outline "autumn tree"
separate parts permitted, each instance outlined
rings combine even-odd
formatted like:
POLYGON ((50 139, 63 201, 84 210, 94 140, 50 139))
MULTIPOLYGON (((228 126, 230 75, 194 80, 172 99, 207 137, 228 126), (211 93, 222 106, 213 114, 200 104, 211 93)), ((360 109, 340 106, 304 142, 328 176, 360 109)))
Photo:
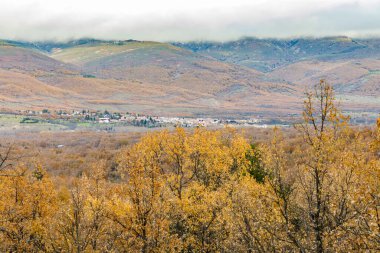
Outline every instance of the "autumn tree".
POLYGON ((23 165, 19 165, 6 173, 0 176, 0 189, 1 193, 0 198, 0 250, 6 252, 28 252, 47 251, 51 250, 48 241, 49 232, 48 228, 51 221, 58 208, 56 195, 54 186, 50 178, 41 167, 40 165, 36 164, 33 170, 30 170, 23 165))
POLYGON ((167 205, 165 198, 166 190, 160 173, 162 161, 164 155, 163 148, 166 138, 166 131, 156 134, 150 134, 144 137, 141 142, 121 152, 119 159, 119 169, 125 184, 119 187, 120 194, 114 199, 111 207, 113 212, 111 218, 120 231, 121 235, 120 247, 125 251, 140 252, 161 252, 167 250, 174 249, 175 245, 171 237, 168 233, 169 229, 169 223, 166 217, 167 205))
POLYGON ((227 127, 211 131, 205 128, 164 130, 147 133, 136 144, 123 146, 115 157, 105 147, 92 153, 94 163, 89 163, 84 159, 78 163, 67 163, 74 168, 81 167, 82 172, 76 175, 52 176, 34 159, 22 162, 13 152, 15 147, 0 149, 0 252, 211 252, 380 252, 380 120, 376 129, 362 129, 349 126, 349 118, 345 117, 337 107, 332 87, 323 80, 306 94, 302 121, 293 129, 286 132, 276 128, 271 132, 272 138, 259 143, 250 143, 244 131, 227 127))
POLYGON ((283 222, 280 235, 284 235, 290 245, 301 252, 324 252, 338 249, 338 245, 345 245, 346 249, 357 250, 360 246, 360 242, 355 241, 352 233, 358 219, 366 209, 360 194, 360 170, 365 164, 366 158, 363 152, 363 143, 360 136, 347 127, 348 118, 342 115, 335 105, 335 99, 332 87, 323 80, 315 86, 313 91, 307 93, 303 115, 303 122, 295 126, 303 138, 304 142, 292 155, 292 159, 284 157, 278 149, 268 153, 269 159, 267 163, 268 171, 271 175, 268 180, 272 186, 277 205, 280 209, 283 222))

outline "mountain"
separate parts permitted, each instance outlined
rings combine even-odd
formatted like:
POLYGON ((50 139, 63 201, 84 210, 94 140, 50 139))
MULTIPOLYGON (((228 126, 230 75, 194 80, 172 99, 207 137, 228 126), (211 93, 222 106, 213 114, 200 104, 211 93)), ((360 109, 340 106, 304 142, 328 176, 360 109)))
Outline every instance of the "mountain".
POLYGON ((2 110, 30 108, 41 108, 62 109, 68 108, 125 111, 164 115, 188 116, 203 115, 238 117, 253 115, 263 115, 267 117, 281 117, 299 112, 302 106, 302 98, 306 88, 324 78, 334 84, 339 98, 347 111, 372 114, 380 111, 380 39, 357 40, 345 37, 332 37, 334 38, 279 40, 247 38, 225 43, 201 42, 177 43, 165 43, 129 40, 125 41, 104 41, 92 39, 85 39, 63 43, 51 42, 33 42, 0 41, 0 101, 2 110))
POLYGON ((200 42, 178 43, 171 43, 179 47, 185 48, 203 55, 211 56, 221 61, 228 62, 256 69, 265 72, 269 72, 277 68, 297 62, 307 60, 334 61, 339 60, 356 59, 380 57, 380 39, 356 39, 340 36, 341 37, 311 38, 303 38, 284 40, 286 39, 268 39, 244 38, 239 40, 222 43, 216 42, 200 42))
POLYGON ((221 61, 251 68, 263 72, 268 80, 287 83, 297 87, 306 87, 317 82, 321 79, 325 79, 333 84, 343 105, 350 110, 366 110, 379 111, 380 103, 380 39, 375 38, 369 39, 355 39, 342 36, 336 37, 317 38, 274 39, 243 38, 239 40, 222 43, 216 42, 202 42, 174 43, 172 44, 192 51, 207 57, 212 57, 221 61))
POLYGON ((166 43, 128 41, 110 42, 90 40, 85 43, 70 43, 59 48, 51 46, 49 51, 40 49, 30 44, 12 43, 0 46, 0 65, 2 70, 7 70, 0 82, 4 107, 21 109, 22 106, 42 108, 46 107, 60 109, 67 107, 116 110, 123 111, 133 111, 156 114, 185 115, 213 114, 218 115, 236 115, 256 111, 273 111, 273 94, 277 93, 287 101, 291 102, 295 100, 293 93, 294 88, 284 83, 264 81, 265 77, 262 73, 252 69, 223 62, 191 52, 166 43), (20 80, 25 80, 28 84, 29 89, 22 88, 21 84, 26 84, 20 80), (50 94, 41 93, 43 85, 50 94), (57 91, 61 91, 60 100, 57 96, 57 91), (284 96, 283 91, 289 91, 284 96))

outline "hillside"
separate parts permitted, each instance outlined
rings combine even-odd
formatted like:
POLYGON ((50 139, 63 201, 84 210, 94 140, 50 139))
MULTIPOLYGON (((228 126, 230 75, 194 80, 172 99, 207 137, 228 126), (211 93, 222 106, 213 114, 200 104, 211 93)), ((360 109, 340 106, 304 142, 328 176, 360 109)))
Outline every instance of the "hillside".
POLYGON ((185 115, 211 114, 222 115, 228 114, 237 115, 261 110, 270 112, 273 105, 273 93, 277 93, 287 101, 294 101, 294 89, 283 83, 269 82, 264 80, 265 76, 260 72, 247 68, 217 61, 168 44, 153 42, 138 42, 134 41, 116 42, 89 41, 88 43, 70 43, 74 45, 60 48, 52 47, 50 51, 41 51, 31 44, 19 43, 12 43, 0 46, 1 60, 1 67, 4 71, 0 84, 3 88, 2 97, 4 109, 31 107, 42 108, 46 107, 58 109, 68 107, 78 108, 107 109, 125 111, 133 111, 158 114, 185 115), (23 89, 19 86, 26 85, 30 89, 23 89), (286 95, 282 94, 284 90, 288 91, 286 95), (40 92, 45 89, 45 93, 40 92))
POLYGON ((188 49, 203 55, 211 56, 219 60, 252 68, 265 72, 269 72, 277 68, 297 62, 308 60, 330 61, 354 59, 373 58, 380 58, 380 39, 354 39, 343 36, 339 37, 314 38, 278 39, 268 39, 246 38, 239 40, 222 43, 216 42, 200 42, 178 43, 173 43, 173 45, 188 49))
POLYGON ((268 117, 278 117, 299 112, 303 95, 306 88, 320 79, 325 78, 335 85, 339 97, 346 110, 360 112, 375 112, 380 110, 380 92, 379 88, 380 72, 380 40, 356 40, 338 37, 321 39, 273 40, 246 39, 225 43, 165 43, 133 41, 103 41, 88 39, 63 43, 37 42, 36 43, 4 41, 0 42, 0 86, 2 90, 0 97, 1 109, 46 108, 44 107, 59 109, 66 108, 132 111, 152 114, 185 116, 204 115, 240 117, 251 115, 264 115, 268 117))
POLYGON ((28 73, 40 71, 48 72, 61 73, 71 73, 76 71, 76 67, 72 65, 63 63, 62 61, 58 61, 34 49, 26 48, 21 47, 8 44, 0 44, 0 68, 5 69, 11 69, 19 71, 28 73))
POLYGON ((308 38, 303 38, 284 40, 247 38, 236 41, 222 43, 204 42, 174 43, 174 45, 191 50, 202 55, 212 57, 221 61, 251 68, 263 72, 268 80, 287 83, 296 87, 306 87, 317 82, 322 78, 327 80, 333 84, 339 97, 346 108, 358 110, 369 109, 373 111, 379 111, 380 105, 380 39, 354 39, 346 37, 329 37, 320 39, 308 38))

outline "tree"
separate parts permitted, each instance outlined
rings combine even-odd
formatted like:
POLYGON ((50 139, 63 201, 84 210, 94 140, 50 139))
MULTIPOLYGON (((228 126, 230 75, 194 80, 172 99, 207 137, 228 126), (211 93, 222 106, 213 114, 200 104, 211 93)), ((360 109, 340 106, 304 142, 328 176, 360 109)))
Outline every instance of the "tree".
POLYGON ((267 176, 262 160, 262 153, 260 149, 257 144, 252 143, 249 150, 247 150, 245 157, 247 159, 248 163, 247 171, 256 181, 260 183, 264 183, 265 177, 267 176))
POLYGON ((58 207, 55 189, 53 184, 49 177, 38 164, 32 172, 25 167, 20 165, 12 170, 8 171, 6 175, 1 175, 0 186, 1 193, 0 198, 0 250, 6 252, 26 252, 47 251, 51 250, 48 239, 49 232, 48 227, 58 207))
POLYGON ((363 152, 364 143, 359 135, 354 133, 347 125, 348 118, 342 115, 340 111, 335 107, 333 91, 331 86, 323 80, 314 87, 314 91, 308 92, 303 115, 303 122, 297 125, 296 128, 304 139, 304 144, 294 153, 294 163, 286 161, 283 155, 278 156, 279 149, 269 152, 269 158, 267 163, 268 169, 271 173, 270 180, 283 221, 281 229, 293 247, 302 252, 324 252, 338 249, 338 243, 346 249, 357 250, 362 246, 355 240, 352 232, 358 219, 367 208, 361 200, 360 191, 360 168, 365 167, 366 158, 363 152))
POLYGON ((124 180, 124 185, 121 185, 119 190, 121 194, 117 196, 110 208, 112 209, 112 219, 122 235, 120 244, 122 251, 143 252, 159 252, 175 248, 175 239, 169 235, 169 223, 166 217, 167 205, 165 198, 166 191, 164 185, 160 172, 164 154, 163 149, 167 134, 165 131, 160 133, 146 135, 141 142, 125 150, 120 154, 119 161, 119 170, 124 180))

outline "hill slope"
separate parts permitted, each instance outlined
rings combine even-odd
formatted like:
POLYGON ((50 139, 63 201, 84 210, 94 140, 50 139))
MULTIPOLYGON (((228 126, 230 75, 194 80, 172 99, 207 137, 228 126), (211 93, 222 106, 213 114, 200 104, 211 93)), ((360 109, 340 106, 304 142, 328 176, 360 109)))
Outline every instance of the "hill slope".
POLYGON ((379 91, 380 71, 380 40, 357 40, 341 37, 320 39, 272 40, 247 39, 225 43, 178 43, 170 44, 154 42, 81 40, 64 43, 36 43, 0 41, 0 100, 2 109, 43 108, 47 107, 59 109, 68 108, 131 111, 165 115, 189 115, 240 116, 263 114, 271 118, 299 112, 306 87, 316 82, 321 78, 325 78, 334 84, 346 110, 362 112, 373 112, 380 111, 379 91))
POLYGON ((221 62, 209 57, 205 57, 168 44, 153 42, 133 42, 107 43, 94 43, 53 51, 51 56, 56 59, 79 66, 85 72, 102 79, 115 79, 122 81, 139 82, 143 84, 159 85, 167 95, 161 97, 161 102, 178 108, 190 106, 189 110, 194 107, 201 112, 209 110, 223 112, 223 111, 246 112, 268 107, 273 107, 272 95, 277 93, 281 97, 285 97, 290 103, 300 92, 284 82, 267 81, 264 74, 255 70, 241 66, 221 62), (173 104, 172 99, 178 101, 173 104))
POLYGON ((266 81, 263 74, 255 70, 222 62, 167 44, 152 42, 122 42, 116 43, 93 41, 84 44, 61 48, 52 48, 51 53, 39 51, 29 45, 21 47, 4 45, 0 47, 1 60, 0 70, 9 71, 3 73, 4 78, 0 79, 0 83, 4 88, 2 93, 3 107, 14 107, 19 108, 23 105, 40 107, 62 108, 66 107, 104 109, 127 111, 136 111, 150 113, 180 115, 213 114, 223 115, 230 113, 234 115, 262 110, 270 112, 274 102, 273 94, 277 93, 287 101, 291 102, 295 100, 298 91, 286 84, 266 81), (29 85, 30 89, 24 90, 20 88, 21 83, 23 79, 29 85), (56 97, 59 90, 62 101, 56 97), (10 85, 12 74, 15 81, 10 85), (41 90, 47 91, 42 95, 41 90))
POLYGON ((219 60, 252 68, 265 72, 269 72, 279 67, 301 61, 309 60, 329 61, 370 58, 380 57, 380 39, 355 39, 343 37, 330 37, 314 39, 315 38, 301 38, 285 40, 275 39, 268 39, 246 38, 240 40, 222 43, 212 42, 173 43, 173 45, 188 49, 203 55, 211 56, 219 60))
POLYGON ((379 111, 380 107, 380 39, 354 39, 346 37, 328 37, 319 39, 309 38, 302 38, 286 40, 246 38, 241 40, 222 43, 204 42, 174 43, 174 45, 191 50, 205 56, 213 57, 221 61, 247 67, 264 72, 267 79, 276 82, 288 83, 296 87, 306 87, 317 82, 322 78, 327 80, 334 85, 338 95, 347 109, 351 109, 379 111))

